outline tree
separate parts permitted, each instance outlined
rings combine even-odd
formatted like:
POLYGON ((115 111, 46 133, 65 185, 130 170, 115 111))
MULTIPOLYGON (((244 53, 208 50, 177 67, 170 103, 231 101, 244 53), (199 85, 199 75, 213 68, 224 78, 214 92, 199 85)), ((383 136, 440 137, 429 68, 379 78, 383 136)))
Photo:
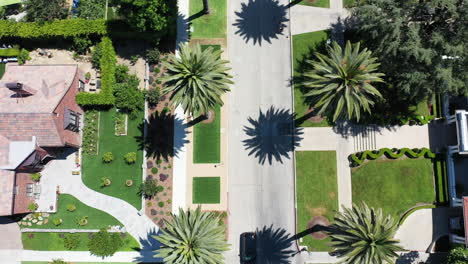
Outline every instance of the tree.
POLYGON ((468 263, 468 251, 466 248, 459 246, 461 247, 457 247, 451 250, 450 251, 447 257, 447 264, 464 264, 468 263))
POLYGON ((159 37, 170 35, 174 35, 176 30, 177 10, 177 1, 155 0, 120 0, 120 14, 129 22, 127 23, 140 32, 149 32, 158 33, 159 37))
POLYGON ((170 55, 167 61, 162 63, 167 69, 166 76, 164 77, 165 85, 163 89, 163 94, 171 93, 171 101, 176 106, 181 106, 184 110, 192 115, 206 114, 211 109, 217 105, 224 105, 221 97, 224 93, 230 91, 228 85, 233 83, 231 80, 232 77, 226 72, 231 69, 225 65, 229 62, 221 59, 221 50, 215 51, 210 47, 203 51, 199 45, 191 49, 186 43, 180 47, 180 58, 174 55, 170 55))
POLYGON ((174 215, 171 222, 164 220, 166 228, 162 230, 162 234, 154 237, 162 244, 160 249, 156 250, 156 257, 164 258, 164 263, 171 264, 197 264, 208 263, 219 264, 224 263, 223 252, 228 250, 229 246, 226 241, 225 236, 225 226, 219 223, 219 219, 211 212, 202 212, 200 206, 195 210, 190 210, 185 211, 179 208, 179 215, 174 215))
POLYGON ((360 43, 352 44, 348 41, 344 51, 335 41, 332 45, 327 47, 328 52, 328 56, 318 53, 315 54, 318 61, 307 60, 306 63, 310 70, 304 72, 301 85, 308 90, 304 95, 312 103, 314 108, 321 109, 317 112, 320 114, 324 113, 329 116, 335 121, 339 118, 345 116, 350 120, 355 118, 359 121, 362 111, 370 113, 376 99, 382 96, 372 83, 384 81, 380 78, 383 74, 376 72, 379 65, 374 57, 371 57, 371 52, 366 49, 360 50, 360 43))
POLYGON ((150 179, 146 179, 140 186, 139 189, 138 194, 145 197, 145 198, 149 199, 155 196, 160 192, 161 192, 164 190, 163 186, 158 185, 157 180, 150 179))
POLYGON ((357 7, 352 10, 355 23, 349 35, 356 40, 363 41, 363 45, 373 51, 382 63, 381 68, 386 77, 387 87, 392 94, 397 94, 398 98, 405 99, 407 105, 414 105, 423 99, 429 98, 434 94, 466 95, 468 91, 468 77, 466 73, 468 62, 468 48, 466 48, 466 39, 468 39, 468 2, 464 0, 430 0, 420 1, 390 0, 367 0, 358 2, 357 7))
POLYGON ((77 15, 79 18, 90 19, 104 19, 105 15, 105 0, 80 0, 80 1, 77 8, 77 15))
POLYGON ((26 20, 30 22, 39 22, 50 21, 56 19, 63 19, 67 18, 68 14, 68 7, 65 0, 28 0, 25 2, 26 20))
POLYGON ((334 250, 331 254, 340 258, 344 258, 344 262, 348 264, 359 264, 363 263, 372 264, 377 264, 394 263, 394 258, 398 256, 397 251, 404 250, 398 245, 398 241, 393 238, 399 224, 390 215, 384 216, 381 209, 370 208, 364 203, 359 206, 353 205, 353 208, 343 208, 344 212, 337 212, 335 218, 335 222, 330 229, 331 244, 334 250))
POLYGON ((114 87, 115 102, 115 106, 123 112, 128 113, 129 118, 133 119, 137 118, 137 112, 143 110, 144 106, 145 95, 142 91, 138 89, 139 83, 139 79, 134 75, 129 75, 124 83, 117 83, 114 87))
POLYGON ((119 248, 123 246, 124 243, 119 233, 110 233, 104 228, 92 236, 88 243, 88 247, 91 254, 102 257, 112 256, 119 248))

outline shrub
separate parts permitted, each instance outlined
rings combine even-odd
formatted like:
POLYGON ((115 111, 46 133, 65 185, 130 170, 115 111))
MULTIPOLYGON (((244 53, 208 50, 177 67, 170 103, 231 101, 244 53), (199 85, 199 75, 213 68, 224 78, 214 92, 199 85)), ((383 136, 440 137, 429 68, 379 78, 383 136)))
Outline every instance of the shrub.
POLYGON ((410 158, 418 158, 422 157, 429 158, 435 158, 435 154, 431 150, 427 148, 415 149, 404 148, 400 149, 396 149, 382 148, 383 149, 373 151, 369 150, 362 152, 352 154, 348 156, 349 161, 351 166, 355 167, 363 164, 365 160, 369 159, 373 160, 379 158, 384 155, 388 158, 392 159, 396 159, 401 157, 405 155, 410 158))
POLYGON ((133 181, 129 179, 127 180, 126 180, 125 184, 127 187, 131 187, 133 185, 133 181))
POLYGON ((156 75, 160 73, 160 68, 159 67, 155 67, 154 72, 156 75))
POLYGON ((135 65, 139 58, 139 56, 137 55, 132 55, 130 58, 130 63, 133 65, 135 65))
POLYGON ((154 166, 151 170, 151 171, 153 174, 157 174, 158 173, 158 169, 155 167, 154 166))
POLYGON ((66 234, 64 238, 64 247, 68 249, 68 250, 72 250, 78 248, 81 242, 79 234, 66 234))
POLYGON ((446 264, 464 264, 468 263, 468 250, 465 248, 461 246, 451 249, 447 257, 447 261, 446 264))
POLYGON ((73 204, 68 204, 67 207, 67 211, 72 212, 74 212, 76 210, 76 206, 73 204))
POLYGON ((38 204, 34 202, 32 202, 28 204, 28 207, 27 207, 29 211, 33 212, 37 210, 38 208, 38 204))
POLYGON ((158 89, 151 89, 147 92, 146 96, 148 103, 151 107, 153 107, 157 105, 160 99, 160 90, 158 89))
POLYGON ((114 157, 112 152, 108 152, 104 153, 104 154, 102 158, 102 161, 105 163, 109 163, 113 161, 114 157))
POLYGON ((160 159, 158 159, 156 163, 159 165, 162 164, 162 160, 160 159))
POLYGON ((164 202, 160 201, 159 203, 158 201, 158 206, 162 208, 163 206, 164 208, 164 202))
POLYGON ((123 112, 128 113, 129 118, 134 119, 137 117, 137 112, 143 110, 145 97, 143 92, 138 89, 139 83, 139 79, 134 75, 129 75, 127 81, 123 83, 118 83, 114 88, 115 102, 115 106, 123 112))
POLYGON ((102 177, 100 183, 100 187, 103 188, 109 186, 111 183, 110 179, 106 177, 102 177))
POLYGON ((102 52, 101 43, 99 43, 93 48, 91 56, 91 60, 92 68, 97 69, 101 68, 100 67, 100 61, 102 56, 102 52))
POLYGON ((29 55, 29 51, 25 49, 21 49, 21 50, 17 58, 18 60, 18 64, 21 65, 25 64, 26 62, 27 61, 31 59, 31 57, 29 55))
POLYGON ((86 72, 85 74, 85 78, 86 80, 90 80, 91 78, 91 73, 90 72, 86 72))
POLYGON ((118 233, 109 233, 106 229, 102 229, 97 233, 89 240, 88 245, 89 250, 91 254, 102 257, 112 256, 119 248, 123 246, 124 243, 121 237, 118 233))
POLYGON ((132 164, 136 162, 136 157, 137 159, 136 152, 130 152, 128 153, 124 156, 124 158, 126 163, 128 164, 132 164))
POLYGON ((90 19, 100 19, 104 17, 105 15, 105 2, 101 0, 80 0, 77 9, 76 7, 77 15, 79 18, 90 19))
POLYGON ((160 51, 156 48, 152 48, 154 49, 147 50, 146 54, 146 58, 149 64, 158 64, 160 59, 160 51))
POLYGON ((139 189, 138 194, 148 199, 153 197, 157 195, 158 193, 163 191, 164 188, 161 186, 159 186, 156 180, 148 179, 147 179, 140 185, 139 189))
POLYGON ((116 66, 115 73, 115 78, 117 83, 125 82, 128 78, 129 74, 128 75, 129 70, 128 66, 121 64, 120 64, 116 66))
POLYGON ((31 173, 31 178, 32 180, 37 182, 39 181, 41 177, 41 173, 37 172, 32 174, 31 173))
POLYGON ((76 221, 79 226, 84 226, 88 224, 88 216, 83 216, 79 218, 76 218, 76 221))
POLYGON ((62 224, 63 220, 64 219, 58 218, 54 218, 53 221, 52 221, 55 226, 58 226, 62 224))
POLYGON ((72 39, 73 42, 72 47, 72 48, 76 53, 81 54, 86 54, 91 46, 92 45, 92 41, 86 36, 74 36, 72 39))
POLYGON ((61 259, 53 259, 51 263, 50 261, 49 264, 68 264, 68 262, 66 262, 61 259))

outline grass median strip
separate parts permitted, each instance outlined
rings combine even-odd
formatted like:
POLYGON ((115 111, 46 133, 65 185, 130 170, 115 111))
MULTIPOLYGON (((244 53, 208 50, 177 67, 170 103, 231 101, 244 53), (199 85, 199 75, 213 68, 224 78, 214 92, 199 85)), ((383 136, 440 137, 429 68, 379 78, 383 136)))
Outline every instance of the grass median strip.
POLYGON ((220 138, 221 140, 220 129, 221 117, 220 106, 216 106, 214 110, 214 120, 210 123, 205 123, 201 122, 197 123, 194 127, 193 135, 194 139, 193 148, 193 163, 220 163, 220 138))
POLYGON ((192 200, 193 204, 220 204, 220 177, 193 177, 193 189, 192 200))

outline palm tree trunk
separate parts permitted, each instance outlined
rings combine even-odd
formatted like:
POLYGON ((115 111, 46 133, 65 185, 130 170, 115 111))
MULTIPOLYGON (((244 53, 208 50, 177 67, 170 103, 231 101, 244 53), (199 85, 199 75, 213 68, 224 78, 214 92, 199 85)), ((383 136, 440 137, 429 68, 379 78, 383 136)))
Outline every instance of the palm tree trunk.
POLYGON ((208 0, 203 0, 203 7, 204 7, 203 11, 205 14, 209 14, 210 12, 209 4, 208 0))

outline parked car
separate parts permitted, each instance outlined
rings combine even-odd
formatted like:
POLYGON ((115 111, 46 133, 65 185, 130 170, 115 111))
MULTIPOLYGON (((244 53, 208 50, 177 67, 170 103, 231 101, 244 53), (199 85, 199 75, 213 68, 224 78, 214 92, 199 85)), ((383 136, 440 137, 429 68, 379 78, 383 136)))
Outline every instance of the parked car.
POLYGON ((255 233, 253 232, 245 232, 240 235, 240 255, 239 253, 240 258, 240 262, 243 264, 251 264, 255 263, 256 255, 256 244, 257 237, 255 233))

